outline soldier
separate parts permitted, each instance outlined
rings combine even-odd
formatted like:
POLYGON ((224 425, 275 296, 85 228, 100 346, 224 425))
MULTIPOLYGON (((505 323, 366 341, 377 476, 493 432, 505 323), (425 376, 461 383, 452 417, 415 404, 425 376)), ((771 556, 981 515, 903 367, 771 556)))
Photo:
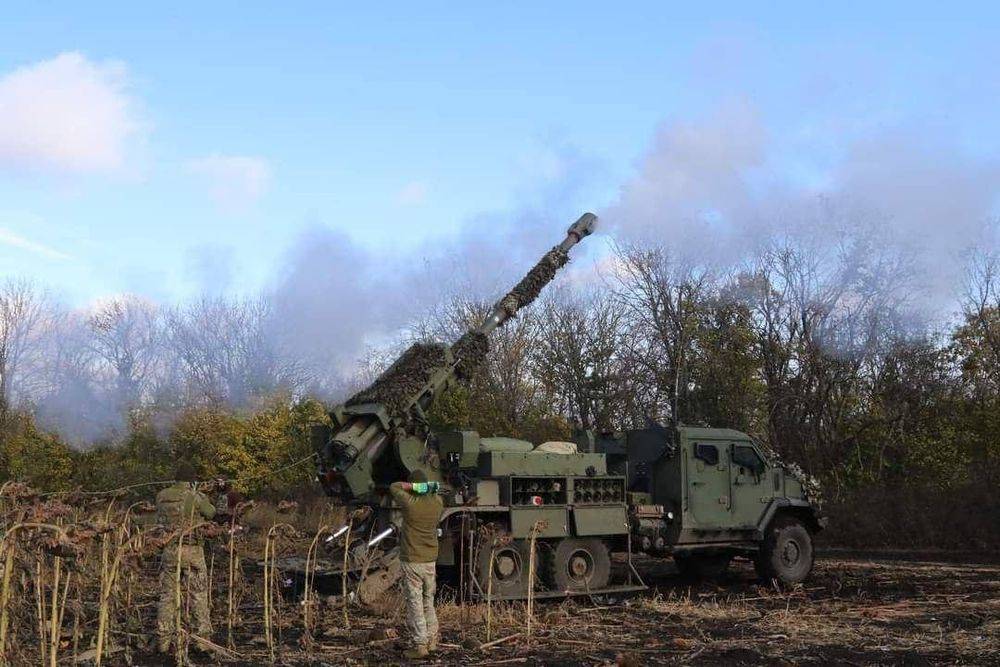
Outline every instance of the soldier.
POLYGON ((219 479, 215 480, 214 487, 217 494, 215 505, 216 512, 215 519, 216 523, 231 523, 234 518, 234 514, 238 505, 245 500, 243 494, 233 488, 229 480, 219 479))
POLYGON ((438 555, 438 542, 437 529, 443 509, 443 501, 437 494, 438 482, 428 482, 426 474, 419 469, 410 473, 410 482, 395 482, 390 487, 390 493, 403 514, 400 544, 400 561, 407 608, 407 625, 414 646, 403 654, 408 659, 421 658, 436 650, 438 642, 438 626, 434 603, 436 584, 436 562, 438 555))
POLYGON ((212 633, 208 595, 208 576, 203 545, 197 536, 187 532, 191 527, 214 517, 216 510, 207 497, 195 489, 195 470, 188 462, 180 462, 176 468, 174 485, 160 491, 156 498, 157 512, 160 522, 177 531, 162 552, 159 582, 160 592, 157 621, 158 627, 158 649, 164 653, 169 652, 176 632, 175 621, 181 594, 176 582, 179 567, 191 598, 198 636, 209 638, 212 633), (182 540, 179 548, 179 539, 182 535, 182 540))

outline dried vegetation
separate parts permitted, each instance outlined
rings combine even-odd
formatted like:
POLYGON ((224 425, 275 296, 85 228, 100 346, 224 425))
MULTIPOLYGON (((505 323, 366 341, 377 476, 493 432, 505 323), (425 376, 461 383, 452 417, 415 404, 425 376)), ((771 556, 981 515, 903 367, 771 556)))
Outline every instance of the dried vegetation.
MULTIPOLYGON (((269 526, 242 529, 237 519, 224 526, 205 525, 196 530, 207 539, 215 636, 201 639, 191 634, 188 609, 182 609, 177 653, 160 659, 153 656, 159 549, 181 536, 161 530, 148 519, 149 504, 120 497, 86 496, 41 497, 23 485, 9 483, 0 488, 0 642, 4 664, 262 664, 319 665, 399 663, 402 604, 387 598, 380 609, 364 609, 336 596, 313 594, 304 600, 284 595, 281 555, 314 553, 335 520, 307 528, 296 507, 287 504, 269 516, 269 526), (252 566, 267 555, 266 571, 252 566)), ((912 560, 821 559, 808 585, 783 592, 756 583, 749 564, 737 564, 727 582, 695 584, 677 577, 669 560, 644 559, 637 564, 652 590, 627 599, 583 598, 562 602, 534 602, 531 613, 523 603, 461 605, 450 600, 446 583, 440 608, 442 647, 427 663, 448 664, 926 664, 994 664, 1000 661, 1000 565, 912 560)))

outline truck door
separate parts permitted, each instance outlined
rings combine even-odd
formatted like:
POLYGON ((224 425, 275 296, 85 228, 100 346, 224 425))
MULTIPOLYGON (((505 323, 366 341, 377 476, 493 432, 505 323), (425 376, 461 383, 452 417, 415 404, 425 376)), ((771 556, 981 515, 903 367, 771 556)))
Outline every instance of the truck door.
POLYGON ((690 527, 694 529, 719 529, 730 526, 730 509, 731 503, 730 492, 729 450, 726 443, 714 442, 692 442, 687 452, 687 508, 690 520, 690 527))
POLYGON ((730 469, 731 482, 732 524, 734 528, 755 528, 773 494, 764 474, 766 467, 764 460, 752 445, 745 443, 731 443, 729 447, 731 464, 730 469))

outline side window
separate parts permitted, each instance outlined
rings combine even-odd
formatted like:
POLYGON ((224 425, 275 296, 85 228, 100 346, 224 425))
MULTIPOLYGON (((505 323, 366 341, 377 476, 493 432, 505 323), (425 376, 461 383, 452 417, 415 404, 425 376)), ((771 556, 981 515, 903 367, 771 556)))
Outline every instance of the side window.
POLYGON ((718 464, 719 458, 718 450, 715 445, 703 444, 696 444, 694 457, 705 462, 708 465, 714 466, 718 464))
POLYGON ((733 449, 733 464, 749 470, 755 475, 759 475, 764 471, 765 463, 752 447, 745 445, 735 445, 733 449))

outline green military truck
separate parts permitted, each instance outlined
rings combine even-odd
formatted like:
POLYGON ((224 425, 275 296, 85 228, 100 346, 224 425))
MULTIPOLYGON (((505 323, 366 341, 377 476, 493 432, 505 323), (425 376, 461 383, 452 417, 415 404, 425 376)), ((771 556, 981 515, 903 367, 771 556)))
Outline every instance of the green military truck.
POLYGON ((797 583, 807 578, 813 563, 812 536, 823 527, 816 486, 794 466, 785 466, 744 433, 726 429, 653 427, 616 434, 584 434, 574 443, 533 443, 509 438, 485 438, 472 431, 431 432, 426 414, 436 398, 472 374, 488 350, 488 335, 533 301, 568 259, 569 250, 592 231, 597 217, 587 213, 569 228, 565 240, 553 248, 493 309, 483 322, 452 345, 415 343, 370 386, 330 411, 331 426, 317 428, 318 479, 328 495, 343 506, 368 508, 358 526, 334 532, 326 543, 337 550, 331 561, 346 561, 362 600, 372 600, 397 580, 399 569, 394 550, 396 518, 386 489, 418 468, 442 485, 447 505, 440 527, 440 564, 454 569, 461 592, 477 597, 520 598, 528 592, 531 564, 540 575, 532 586, 540 597, 642 589, 643 584, 631 561, 636 552, 673 557, 683 573, 709 575, 721 572, 735 555, 752 557, 762 577, 786 583, 797 583), (625 571, 614 581, 612 560, 623 562, 625 571))
POLYGON ((743 432, 727 429, 682 426, 675 428, 654 427, 596 440, 599 448, 606 452, 614 467, 630 471, 628 502, 632 540, 637 550, 654 555, 672 555, 682 574, 714 576, 725 570, 733 556, 751 556, 760 577, 791 584, 803 581, 811 571, 814 554, 812 538, 827 522, 821 511, 818 485, 795 466, 784 466, 775 456, 743 432))
POLYGON ((783 466, 747 435, 733 430, 681 426, 677 428, 658 427, 599 437, 585 435, 576 443, 545 443, 536 447, 525 441, 506 438, 483 438, 471 431, 439 433, 434 455, 427 465, 447 486, 447 508, 442 521, 441 565, 469 564, 471 592, 483 595, 492 576, 491 593, 500 598, 520 598, 527 592, 531 534, 534 530, 539 592, 548 595, 634 590, 643 584, 630 565, 634 552, 673 558, 683 575, 719 576, 734 556, 752 557, 760 577, 788 584, 804 581, 813 566, 812 536, 824 526, 814 485, 795 468, 783 466), (510 538, 497 548, 470 549, 461 538, 463 521, 466 531, 487 524, 510 538), (624 582, 612 582, 612 560, 615 553, 626 565, 624 582))

